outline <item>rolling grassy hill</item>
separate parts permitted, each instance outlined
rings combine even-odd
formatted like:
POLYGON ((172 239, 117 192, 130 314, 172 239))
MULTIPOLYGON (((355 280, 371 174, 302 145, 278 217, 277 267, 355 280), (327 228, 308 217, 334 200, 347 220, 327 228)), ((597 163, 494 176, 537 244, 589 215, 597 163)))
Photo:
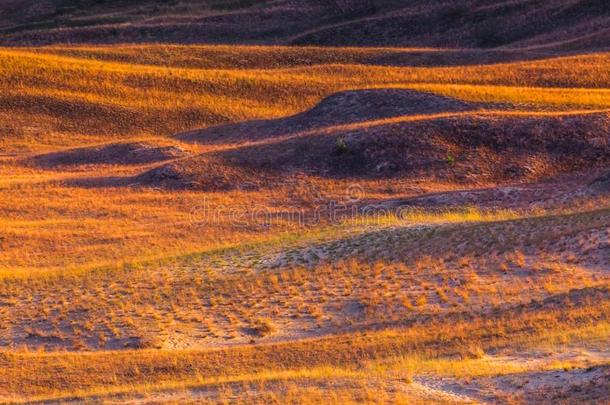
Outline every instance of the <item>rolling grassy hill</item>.
POLYGON ((427 91, 468 101, 511 104, 513 109, 546 109, 575 110, 608 108, 608 53, 603 53, 502 64, 443 67, 421 67, 405 69, 385 64, 389 58, 401 58, 410 50, 364 49, 347 49, 339 50, 312 48, 297 51, 291 48, 192 47, 154 46, 104 47, 99 48, 81 47, 0 50, 0 114, 4 119, 0 132, 6 135, 0 140, 9 148, 43 148, 47 145, 75 146, 132 137, 165 136, 198 128, 253 119, 276 118, 304 111, 333 93, 350 89, 396 87, 427 91))
POLYGON ((0 94, 0 403, 302 403, 507 404, 604 403, 610 399, 610 322, 610 54, 607 49, 609 11, 606 2, 589 0, 351 1, 134 1, 12 0, 0 6, 0 94))
POLYGON ((608 153, 608 55, 604 52, 526 60, 520 51, 504 53, 495 64, 474 63, 498 56, 481 51, 459 55, 439 49, 323 48, 140 45, 87 47, 7 48, 0 50, 2 135, 1 180, 0 326, 2 401, 129 401, 142 397, 159 402, 245 401, 315 403, 328 398, 338 403, 451 403, 504 398, 514 401, 597 400, 607 393, 607 301, 608 153), (432 66, 429 57, 449 60, 469 59, 469 63, 432 66), (567 381, 587 389, 578 395, 553 381, 567 381), (534 363, 522 363, 529 350, 536 351, 534 363), (404 64, 414 54, 426 63, 404 64))
POLYGON ((609 34, 610 8, 605 2, 597 0, 544 0, 533 6, 530 0, 509 1, 505 0, 469 0, 428 2, 416 0, 406 2, 393 0, 321 0, 227 1, 196 0, 167 2, 149 1, 100 1, 49 0, 41 2, 23 1, 9 1, 0 7, 0 30, 3 44, 13 44, 162 42, 167 43, 235 43, 357 46, 419 46, 461 48, 530 47, 565 51, 607 49, 609 34))

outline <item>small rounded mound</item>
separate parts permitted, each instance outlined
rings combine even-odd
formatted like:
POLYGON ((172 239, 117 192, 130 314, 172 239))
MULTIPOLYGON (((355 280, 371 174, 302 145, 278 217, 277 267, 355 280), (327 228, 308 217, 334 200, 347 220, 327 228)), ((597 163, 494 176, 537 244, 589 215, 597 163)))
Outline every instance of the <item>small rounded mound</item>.
POLYGON ((435 94, 405 89, 371 89, 342 92, 331 95, 309 110, 293 116, 274 120, 261 120, 218 126, 176 135, 178 140, 208 144, 213 143, 235 143, 273 138, 333 126, 357 123, 410 115, 436 114, 446 112, 460 112, 480 109, 484 105, 475 103, 470 103, 435 94))
POLYGON ((80 148, 40 155, 33 157, 30 161, 37 166, 47 168, 84 165, 134 165, 158 162, 187 156, 188 152, 176 146, 160 146, 144 142, 137 142, 135 143, 121 143, 92 147, 80 148))
MULTIPOLYGON (((170 163, 138 176, 137 182, 146 185, 175 188, 191 188, 211 190, 250 189, 274 187, 280 184, 292 184, 294 180, 303 176, 311 177, 353 179, 396 178, 407 180, 426 180, 472 184, 536 181, 546 177, 608 167, 610 163, 610 117, 605 113, 575 114, 552 114, 547 116, 476 112, 424 120, 369 123, 360 127, 340 128, 334 131, 318 130, 302 136, 228 149, 170 163)), ((595 187, 608 187, 608 183, 603 176, 596 183, 595 187)))
POLYGON ((533 180, 557 174, 604 167, 610 164, 610 145, 605 141, 610 133, 610 118, 605 114, 588 114, 561 116, 514 116, 499 114, 473 114, 410 122, 385 123, 330 133, 319 131, 310 135, 276 142, 233 149, 222 153, 223 162, 253 172, 274 172, 280 175, 303 173, 327 177, 395 177, 465 182, 533 180))
POLYGON ((135 177, 133 183, 144 186, 172 189, 190 189, 210 191, 228 191, 236 189, 245 190, 258 189, 261 182, 265 181, 263 176, 254 176, 238 167, 228 165, 221 160, 214 157, 201 155, 165 164, 145 172, 135 177))
POLYGON ((303 118, 337 122, 354 122, 408 115, 431 114, 446 112, 468 111, 474 109, 476 104, 466 102, 456 99, 431 93, 405 89, 372 89, 366 90, 346 91, 329 96, 312 109, 302 114, 303 118))
POLYGON ((589 185, 590 189, 595 192, 602 193, 610 193, 610 170, 607 171, 592 181, 589 185))

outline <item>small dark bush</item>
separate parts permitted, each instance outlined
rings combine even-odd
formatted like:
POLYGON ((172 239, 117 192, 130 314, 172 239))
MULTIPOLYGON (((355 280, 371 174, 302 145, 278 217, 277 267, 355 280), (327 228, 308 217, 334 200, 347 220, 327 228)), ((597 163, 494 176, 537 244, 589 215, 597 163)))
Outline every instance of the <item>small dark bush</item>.
POLYGON ((341 155, 346 153, 350 150, 349 149, 344 139, 339 137, 336 141, 335 146, 335 154, 337 155, 341 155))

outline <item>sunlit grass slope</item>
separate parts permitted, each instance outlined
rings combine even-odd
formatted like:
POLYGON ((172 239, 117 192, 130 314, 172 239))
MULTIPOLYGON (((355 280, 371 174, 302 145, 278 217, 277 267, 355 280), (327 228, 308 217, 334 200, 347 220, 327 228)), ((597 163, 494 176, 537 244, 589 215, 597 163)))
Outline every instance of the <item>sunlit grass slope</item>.
POLYGON ((326 96, 342 90, 376 87, 409 87, 476 101, 527 104, 566 109, 610 107, 608 55, 602 54, 493 65, 476 65, 465 67, 395 67, 377 65, 378 58, 388 58, 401 51, 382 49, 330 49, 306 48, 297 52, 289 48, 140 46, 136 47, 7 49, 0 50, 0 107, 2 146, 5 150, 23 147, 35 148, 72 145, 143 136, 166 136, 185 130, 250 119, 286 116, 309 108, 326 96))
MULTIPOLYGON (((412 121, 423 127, 435 116, 474 120, 484 117, 566 120, 575 114, 603 116, 586 146, 594 159, 605 152, 605 111, 610 110, 610 53, 484 64, 489 55, 472 53, 466 64, 440 67, 408 66, 409 53, 453 54, 441 49, 385 49, 127 45, 0 49, 0 402, 53 401, 105 401, 293 403, 468 403, 477 384, 508 403, 520 403, 527 388, 535 395, 550 395, 546 373, 574 379, 588 396, 607 392, 610 289, 607 272, 610 213, 607 195, 590 187, 602 164, 585 173, 548 171, 563 176, 535 184, 461 183, 451 177, 410 178, 397 176, 333 177, 302 171, 269 188, 249 188, 249 183, 223 192, 200 188, 164 188, 158 183, 134 184, 133 180, 171 165, 200 164, 213 153, 244 151, 252 141, 294 148, 283 136, 310 142, 307 124, 272 138, 236 132, 233 141, 211 145, 188 143, 178 132, 254 119, 277 118, 306 111, 326 97, 345 90, 380 88, 416 89, 479 103, 434 114, 425 109, 409 115, 358 116, 340 103, 330 103, 334 120, 310 114, 324 127, 310 129, 332 137, 352 131, 371 140, 374 129, 412 121), (172 145, 180 153, 144 161, 106 154, 112 142, 129 142, 138 148, 172 145), (355 214, 309 222, 330 203, 356 207, 355 214), (398 216, 384 210, 395 206, 409 207, 398 216), (48 151, 79 160, 66 164, 48 151), (95 147, 65 154, 65 149, 83 145, 95 147), (533 381, 510 385, 503 378, 533 381)), ((336 152, 290 153, 331 158, 349 146, 331 138, 336 152)), ((458 170, 455 157, 443 154, 435 160, 445 171, 458 170)), ((492 126, 474 135, 505 141, 492 126)), ((542 140, 550 127, 539 126, 531 138, 542 140)), ((574 140, 573 126, 556 135, 574 140)), ((489 154, 472 154, 470 159, 492 159, 489 154)), ((423 144, 421 157, 429 158, 429 147, 423 144)), ((299 120, 283 120, 290 127, 299 120)))
MULTIPOLYGON (((78 145, 137 139, 160 139, 181 131, 258 118, 282 117, 308 109, 325 97, 342 90, 381 87, 414 88, 472 101, 513 104, 512 110, 586 110, 610 108, 609 55, 605 53, 500 64, 447 67, 415 67, 386 65, 395 57, 412 49, 305 48, 218 46, 150 46, 14 48, 0 50, 0 147, 5 154, 23 150, 50 150, 78 145)), ((82 174, 51 172, 15 166, 16 161, 2 161, 0 221, 6 236, 0 259, 0 267, 7 272, 37 269, 91 267, 215 248, 261 237, 256 230, 197 229, 189 222, 192 208, 205 197, 228 206, 249 198, 267 205, 270 196, 238 193, 209 197, 204 193, 179 193, 117 189, 87 189, 56 185, 82 174)), ((142 168, 89 169, 83 176, 94 177, 134 175, 142 168)), ((385 186, 370 183, 369 190, 381 190, 385 186)), ((420 52, 443 53, 442 48, 420 52)), ((292 192, 286 196, 286 205, 291 204, 292 192)))

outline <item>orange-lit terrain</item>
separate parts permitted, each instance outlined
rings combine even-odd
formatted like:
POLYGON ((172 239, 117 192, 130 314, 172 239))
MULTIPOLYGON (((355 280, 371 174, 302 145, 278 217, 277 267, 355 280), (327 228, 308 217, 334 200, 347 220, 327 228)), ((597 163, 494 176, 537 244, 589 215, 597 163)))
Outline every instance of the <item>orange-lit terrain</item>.
POLYGON ((610 11, 603 1, 544 0, 538 6, 522 1, 410 1, 252 1, 106 2, 10 0, 0 8, 0 403, 379 403, 602 404, 610 401, 610 108, 610 11))

